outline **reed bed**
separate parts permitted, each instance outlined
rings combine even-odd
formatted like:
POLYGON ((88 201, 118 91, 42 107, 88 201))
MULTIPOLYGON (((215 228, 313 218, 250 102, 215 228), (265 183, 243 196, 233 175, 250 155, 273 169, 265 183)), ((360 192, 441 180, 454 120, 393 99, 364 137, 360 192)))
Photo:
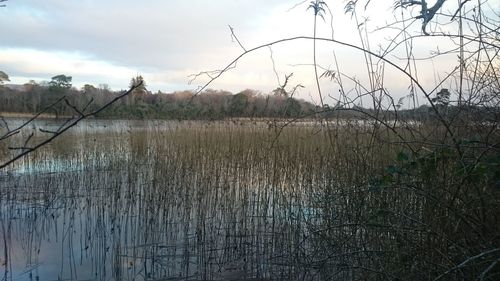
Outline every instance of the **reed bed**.
MULTIPOLYGON (((406 185, 388 185, 384 188, 371 184, 406 146, 397 143, 394 132, 378 130, 374 133, 373 127, 347 122, 334 126, 312 123, 283 126, 285 123, 219 122, 137 122, 112 121, 97 124, 90 121, 57 141, 17 163, 1 175, 0 198, 1 237, 4 242, 5 280, 12 280, 24 276, 39 280, 259 280, 384 280, 402 276, 421 281, 445 269, 444 257, 430 257, 427 248, 452 237, 426 226, 443 208, 432 212, 432 206, 423 190, 410 188, 406 185)), ((460 258, 460 242, 452 241, 446 247, 456 245, 456 259, 460 258)), ((410 134, 402 129, 399 134, 410 134)))

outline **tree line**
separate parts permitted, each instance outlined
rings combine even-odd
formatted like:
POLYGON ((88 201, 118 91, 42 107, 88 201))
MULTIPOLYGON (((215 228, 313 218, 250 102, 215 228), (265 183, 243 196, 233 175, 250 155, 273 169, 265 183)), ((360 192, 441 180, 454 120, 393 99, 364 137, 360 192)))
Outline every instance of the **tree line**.
MULTIPOLYGON (((118 100, 105 110, 98 113, 95 117, 104 118, 136 119, 199 120, 219 120, 227 118, 318 118, 323 119, 348 118, 372 120, 377 117, 379 121, 400 120, 415 120, 422 121, 435 119, 435 113, 427 104, 416 108, 404 109, 396 104, 377 110, 356 105, 338 104, 334 106, 326 104, 322 106, 298 99, 283 87, 279 87, 269 94, 264 94, 256 90, 247 89, 235 94, 228 91, 208 89, 200 93, 188 90, 169 93, 149 91, 143 77, 139 75, 130 80, 130 87, 142 83, 132 93, 118 100)), ((113 91, 105 83, 97 86, 87 84, 80 89, 72 87, 72 77, 61 74, 53 77, 50 81, 38 83, 32 80, 22 85, 3 85, 10 79, 5 72, 0 71, 0 112, 35 114, 43 111, 56 117, 78 115, 78 111, 87 112, 95 111, 111 100, 123 94, 125 90, 113 91)), ((498 107, 478 106, 471 105, 458 107, 449 101, 449 90, 443 89, 434 96, 435 107, 442 116, 453 118, 466 116, 470 120, 481 120, 486 116, 495 121, 499 114, 498 107)))
MULTIPOLYGON (((215 120, 233 117, 264 118, 273 118, 277 117, 294 118, 311 115, 317 110, 316 106, 309 102, 294 98, 281 88, 267 95, 255 90, 247 89, 235 94, 228 91, 207 89, 197 95, 194 91, 178 91, 171 93, 164 93, 160 91, 153 93, 147 89, 147 85, 141 75, 132 78, 130 82, 131 87, 140 81, 143 83, 129 95, 119 100, 106 110, 97 115, 102 118, 155 119, 198 119, 215 120)), ((4 81, 9 81, 8 76, 3 72, 3 78, 0 87, 0 112, 5 112, 35 114, 46 108, 50 107, 47 113, 59 116, 70 116, 75 114, 75 109, 88 111, 92 111, 101 107, 107 102, 124 93, 125 91, 113 91, 105 83, 97 86, 86 84, 80 90, 72 86, 72 77, 63 74, 52 77, 51 81, 38 83, 32 80, 24 85, 4 85, 4 81), (64 97, 68 102, 51 105, 64 97)))

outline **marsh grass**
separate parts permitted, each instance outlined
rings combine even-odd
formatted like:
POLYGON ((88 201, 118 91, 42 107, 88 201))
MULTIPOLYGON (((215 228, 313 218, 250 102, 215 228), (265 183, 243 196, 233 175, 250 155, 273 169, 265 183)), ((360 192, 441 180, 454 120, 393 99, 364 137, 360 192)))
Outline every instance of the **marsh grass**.
MULTIPOLYGON (((2 176, 1 197, 2 240, 5 244, 5 280, 15 279, 23 272, 33 278, 84 280, 352 280, 364 279, 381 280, 397 276, 416 280, 433 276, 465 255, 463 235, 446 233, 445 228, 452 227, 459 232, 465 227, 451 213, 459 211, 462 219, 470 209, 460 209, 465 200, 443 207, 431 198, 447 195, 444 189, 432 193, 426 188, 432 184, 420 183, 412 171, 399 174, 387 168, 396 161, 405 162, 396 156, 407 148, 394 132, 353 121, 344 120, 327 128, 319 123, 293 123, 285 127, 283 122, 136 122, 112 121, 96 124, 89 122, 18 163, 2 176), (446 251, 442 256, 434 256, 440 251, 446 251), (387 180, 387 173, 395 177, 387 180)), ((412 136, 410 131, 398 127, 398 134, 412 136)), ((498 211, 498 202, 493 199, 488 206, 498 211)), ((486 234, 499 233, 493 226, 486 234)), ((495 219, 484 215, 488 223, 495 219)), ((446 174, 446 163, 440 171, 446 174)))

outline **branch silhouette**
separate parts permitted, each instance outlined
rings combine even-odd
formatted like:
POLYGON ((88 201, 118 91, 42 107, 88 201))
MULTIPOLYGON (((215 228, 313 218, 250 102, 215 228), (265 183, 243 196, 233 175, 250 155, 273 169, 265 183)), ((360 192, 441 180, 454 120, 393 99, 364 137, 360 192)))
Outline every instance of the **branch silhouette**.
POLYGON ((16 150, 23 150, 22 152, 0 165, 0 170, 10 165, 21 158, 33 152, 43 146, 51 142, 76 125, 81 121, 89 117, 96 115, 110 106, 117 101, 133 92, 136 89, 142 85, 143 81, 140 81, 136 84, 131 86, 129 90, 117 96, 99 108, 89 113, 85 113, 69 103, 69 101, 64 97, 62 97, 54 103, 53 103, 23 124, 15 129, 9 131, 0 137, 0 141, 4 140, 20 132, 20 130, 32 122, 43 113, 50 109, 55 105, 63 101, 78 113, 78 117, 74 120, 70 119, 66 120, 56 131, 51 131, 40 129, 41 132, 51 134, 50 137, 32 146, 28 146, 28 141, 31 139, 32 135, 30 135, 21 147, 9 147, 9 149, 16 150))

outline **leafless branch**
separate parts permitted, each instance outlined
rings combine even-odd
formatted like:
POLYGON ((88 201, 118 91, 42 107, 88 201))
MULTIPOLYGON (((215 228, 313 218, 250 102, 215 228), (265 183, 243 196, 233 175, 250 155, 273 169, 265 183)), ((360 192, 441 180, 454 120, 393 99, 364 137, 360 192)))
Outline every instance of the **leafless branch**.
POLYGON ((66 99, 64 99, 65 102, 67 106, 69 106, 71 108, 81 116, 85 115, 84 114, 72 104, 66 99))
POLYGON ((429 9, 426 0, 421 0, 423 1, 397 1, 395 4, 396 9, 397 7, 406 8, 412 6, 420 6, 421 10, 420 15, 415 18, 419 19, 423 19, 422 26, 422 31, 425 35, 429 35, 430 34, 426 31, 426 27, 428 23, 432 20, 436 13, 442 6, 446 0, 437 0, 435 4, 431 7, 429 9))
MULTIPOLYGON (((15 156, 4 163, 0 165, 0 170, 8 166, 23 157, 43 146, 51 142, 58 137, 71 128, 77 125, 81 121, 86 118, 96 115, 107 108, 120 99, 128 95, 136 89, 142 85, 143 81, 138 81, 140 82, 134 85, 127 91, 115 97, 115 98, 108 102, 98 109, 89 113, 83 114, 77 118, 72 120, 70 119, 66 120, 67 123, 63 124, 56 132, 43 131, 52 134, 50 137, 31 147, 18 147, 14 149, 23 149, 24 151, 15 156)), ((20 128, 24 127, 28 123, 24 123, 21 127, 16 129, 16 132, 19 132, 20 128)), ((57 101, 60 102, 64 97, 60 99, 57 101)), ((31 121, 35 120, 32 117, 31 121)), ((40 113, 36 116, 38 116, 42 113, 40 113)))
POLYGON ((272 64, 272 68, 274 73, 275 74, 278 85, 282 85, 281 84, 278 72, 277 72, 274 58, 274 54, 271 46, 269 46, 270 55, 270 59, 272 64))
POLYGON ((301 5, 308 1, 309 0, 303 0, 305 1, 301 1, 295 4, 291 7, 288 9, 287 8, 287 12, 289 12, 301 5))
MULTIPOLYGON (((404 69, 385 57, 355 45, 329 38, 305 36, 297 36, 277 40, 251 48, 237 56, 216 75, 212 77, 209 81, 199 88, 196 94, 198 94, 209 86, 213 82, 234 66, 239 60, 248 54, 257 50, 268 47, 289 42, 303 40, 314 40, 338 44, 361 52, 366 53, 383 61, 409 78, 423 94, 427 100, 440 123, 443 124, 449 134, 453 139, 454 134, 449 125, 437 108, 434 101, 432 99, 431 95, 421 84, 416 78, 404 69)), ((457 149, 459 149, 458 141, 454 139, 457 149)))
POLYGON ((28 120, 18 127, 14 129, 10 130, 0 137, 0 141, 2 141, 20 132, 21 129, 28 125, 39 117, 39 116, 53 108, 63 100, 65 99, 65 95, 57 100, 40 111, 28 120))
POLYGON ((471 0, 466 0, 462 1, 459 5, 459 6, 451 18, 450 22, 451 20, 452 22, 457 15, 462 9, 465 4, 471 0))
POLYGON ((234 31, 234 28, 232 26, 228 25, 231 32, 231 38, 235 40, 236 40, 236 41, 243 50, 246 51, 245 47, 242 44, 236 35, 234 31))
POLYGON ((433 280, 436 281, 441 279, 452 272, 461 268, 465 266, 471 262, 478 259, 491 254, 495 253, 500 252, 500 248, 496 248, 481 253, 477 255, 470 257, 458 265, 450 269, 433 280))
POLYGON ((8 131, 10 131, 8 123, 6 122, 4 117, 2 116, 0 116, 0 120, 2 121, 3 125, 6 129, 8 131))

